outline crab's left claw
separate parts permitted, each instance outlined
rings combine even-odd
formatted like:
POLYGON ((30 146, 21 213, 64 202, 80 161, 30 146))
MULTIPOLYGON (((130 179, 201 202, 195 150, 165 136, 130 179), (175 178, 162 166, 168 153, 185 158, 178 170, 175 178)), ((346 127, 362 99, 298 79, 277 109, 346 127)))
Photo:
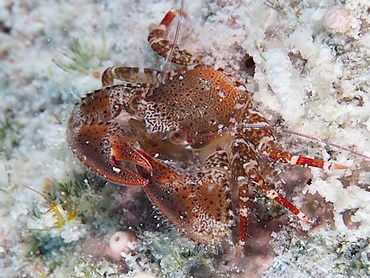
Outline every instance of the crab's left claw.
POLYGON ((129 169, 130 165, 124 165, 131 163, 135 164, 147 169, 150 174, 152 170, 152 167, 147 159, 127 142, 124 141, 125 137, 119 137, 122 132, 117 124, 109 123, 93 125, 84 125, 78 128, 73 129, 69 128, 68 133, 68 143, 75 154, 83 163, 97 174, 110 181, 121 184, 145 186, 149 181, 133 170, 129 169))
POLYGON ((132 95, 132 91, 139 92, 145 90, 140 85, 134 86, 123 85, 118 85, 108 86, 90 93, 75 106, 68 123, 67 138, 70 147, 78 158, 82 162, 93 171, 104 178, 110 181, 121 184, 145 186, 149 181, 133 170, 135 164, 147 169, 150 174, 153 168, 148 160, 131 145, 127 137, 127 133, 121 124, 116 119, 128 104, 132 95))

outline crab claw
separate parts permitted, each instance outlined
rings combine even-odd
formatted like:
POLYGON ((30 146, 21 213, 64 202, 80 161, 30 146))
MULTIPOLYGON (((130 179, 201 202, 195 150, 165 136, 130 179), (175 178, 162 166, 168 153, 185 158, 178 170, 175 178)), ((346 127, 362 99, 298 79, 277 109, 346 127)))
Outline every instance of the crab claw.
POLYGON ((152 171, 152 167, 148 160, 129 143, 124 141, 123 131, 121 127, 116 123, 107 122, 102 124, 83 125, 78 127, 69 126, 68 133, 68 142, 75 155, 88 167, 97 174, 110 181, 121 184, 143 186, 147 185, 148 180, 126 166, 124 162, 132 163, 140 166, 146 169, 150 174, 152 171))
MULTIPOLYGON (((150 180, 144 188, 149 198, 162 215, 177 229, 182 233, 196 242, 203 244, 214 244, 220 241, 229 235, 231 222, 230 198, 230 194, 228 185, 229 181, 229 175, 221 165, 226 166, 227 158, 226 154, 222 152, 217 152, 210 156, 197 173, 189 174, 182 170, 176 169, 155 158, 146 156, 153 168, 153 175, 146 177, 150 180)), ((146 171, 138 166, 138 171, 144 175, 146 171)))

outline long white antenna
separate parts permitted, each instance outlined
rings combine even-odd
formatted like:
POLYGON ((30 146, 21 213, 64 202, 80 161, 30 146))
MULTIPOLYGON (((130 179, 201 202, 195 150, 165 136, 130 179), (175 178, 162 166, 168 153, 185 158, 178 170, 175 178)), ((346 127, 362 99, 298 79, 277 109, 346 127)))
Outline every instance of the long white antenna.
MULTIPOLYGON (((277 132, 282 132, 294 135, 300 137, 308 139, 312 141, 327 145, 336 148, 350 153, 356 156, 361 157, 365 159, 370 160, 370 156, 368 156, 357 151, 339 145, 334 143, 332 143, 326 140, 312 136, 302 133, 294 131, 281 127, 275 127, 271 125, 268 125, 277 132)), ((245 127, 250 128, 262 128, 266 126, 266 124, 246 124, 245 127)))
MULTIPOLYGON (((161 71, 160 75, 158 79, 159 83, 163 82, 165 76, 168 71, 169 65, 170 65, 173 54, 174 48, 176 47, 179 37, 179 36, 181 25, 182 18, 181 18, 180 18, 177 23, 177 25, 175 35, 173 42, 173 44, 166 58, 161 71)), ((180 16, 183 17, 184 12, 183 11, 185 0, 181 0, 180 9, 180 16)))

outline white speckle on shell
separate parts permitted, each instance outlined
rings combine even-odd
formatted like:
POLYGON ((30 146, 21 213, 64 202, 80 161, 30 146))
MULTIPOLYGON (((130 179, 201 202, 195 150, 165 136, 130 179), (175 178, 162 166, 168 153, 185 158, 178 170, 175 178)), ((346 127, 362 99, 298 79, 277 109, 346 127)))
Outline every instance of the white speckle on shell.
POLYGON ((207 189, 208 192, 210 193, 215 189, 216 185, 214 184, 210 184, 207 189))

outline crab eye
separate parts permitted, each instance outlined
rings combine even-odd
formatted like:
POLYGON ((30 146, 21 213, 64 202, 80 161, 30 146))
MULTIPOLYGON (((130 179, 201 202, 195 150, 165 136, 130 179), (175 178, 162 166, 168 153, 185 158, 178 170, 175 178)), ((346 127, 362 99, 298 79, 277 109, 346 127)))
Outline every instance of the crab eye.
POLYGON ((137 95, 133 97, 132 97, 130 101, 130 108, 135 111, 137 110, 140 103, 141 103, 142 97, 143 96, 137 95))
POLYGON ((182 144, 187 138, 187 133, 183 130, 177 130, 170 133, 169 138, 170 142, 176 145, 182 144))

